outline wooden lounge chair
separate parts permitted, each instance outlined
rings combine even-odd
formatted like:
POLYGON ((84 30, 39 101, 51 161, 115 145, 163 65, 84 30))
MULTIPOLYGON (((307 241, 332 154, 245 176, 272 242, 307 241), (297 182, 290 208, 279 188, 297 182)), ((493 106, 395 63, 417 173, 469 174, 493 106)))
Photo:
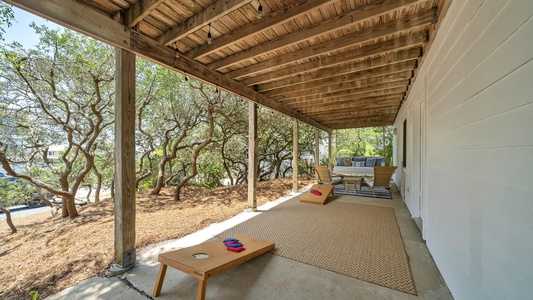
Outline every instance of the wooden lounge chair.
POLYGON ((397 168, 396 166, 374 166, 374 175, 373 180, 366 180, 362 177, 361 180, 360 189, 364 186, 368 187, 372 192, 375 198, 375 194, 374 187, 382 187, 388 189, 390 192, 390 183, 392 176, 397 168))
MULTIPOLYGON (((340 178, 332 178, 327 166, 323 165, 321 166, 315 165, 314 168, 318 177, 319 183, 325 184, 332 185, 334 186, 339 184, 343 184, 343 176, 340 176, 340 178)), ((334 194, 333 191, 332 189, 332 194, 334 194)))

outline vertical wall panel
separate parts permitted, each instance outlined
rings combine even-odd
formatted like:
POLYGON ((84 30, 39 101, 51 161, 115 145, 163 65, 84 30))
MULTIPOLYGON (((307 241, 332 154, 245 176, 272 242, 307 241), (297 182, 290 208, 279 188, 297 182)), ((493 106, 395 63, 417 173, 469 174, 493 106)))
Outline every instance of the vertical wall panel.
MULTIPOLYGON (((423 217, 427 245, 455 299, 528 299, 533 293, 533 254, 533 161, 533 1, 527 0, 493 1, 470 0, 453 2, 412 88, 409 97, 398 115, 395 126, 401 128, 405 118, 421 128, 415 128, 413 132, 422 132, 426 141, 425 160, 421 160, 421 168, 426 174, 424 183, 426 211, 423 217), (425 108, 425 121, 413 122, 417 106, 425 108), (423 90, 425 97, 419 97, 423 90)), ((406 181, 416 180, 418 170, 411 170, 406 181)), ((419 154, 413 151, 408 157, 419 154)))

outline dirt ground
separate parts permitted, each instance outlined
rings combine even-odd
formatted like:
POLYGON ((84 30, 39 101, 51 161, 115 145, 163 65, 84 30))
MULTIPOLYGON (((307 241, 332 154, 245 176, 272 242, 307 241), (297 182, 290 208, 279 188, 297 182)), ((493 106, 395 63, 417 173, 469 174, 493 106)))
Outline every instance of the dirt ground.
MULTIPOLYGON (((97 203, 93 203, 79 208, 79 217, 73 220, 63 219, 59 216, 52 217, 50 212, 12 219, 18 230, 17 234, 12 234, 5 221, 0 221, 0 299, 31 299, 30 292, 38 291, 38 299, 42 299, 88 278, 95 276, 105 276, 114 259, 114 235, 113 202, 110 198, 97 203)), ((182 201, 178 202, 172 201, 173 189, 164 189, 160 195, 150 195, 148 190, 139 194, 136 203, 136 245, 137 249, 162 241, 179 238, 199 230, 213 223, 224 221, 243 211, 247 204, 247 186, 234 186, 217 188, 211 191, 196 187, 186 187, 182 194, 182 201)), ((290 193, 292 187, 292 178, 284 178, 257 183, 258 206, 290 193)), ((300 188, 313 182, 311 178, 302 178, 299 182, 300 188)))

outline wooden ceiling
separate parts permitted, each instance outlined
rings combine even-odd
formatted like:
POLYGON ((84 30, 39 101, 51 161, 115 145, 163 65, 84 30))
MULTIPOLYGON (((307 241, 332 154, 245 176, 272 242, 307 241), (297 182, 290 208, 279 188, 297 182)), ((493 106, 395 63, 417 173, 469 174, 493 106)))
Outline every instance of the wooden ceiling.
POLYGON ((259 0, 81 0, 77 1, 57 0, 38 1, 26 0, 6 0, 10 3, 70 28, 89 35, 115 46, 126 49, 140 56, 204 81, 324 130, 389 125, 393 123, 400 106, 406 96, 438 27, 451 0, 259 0))

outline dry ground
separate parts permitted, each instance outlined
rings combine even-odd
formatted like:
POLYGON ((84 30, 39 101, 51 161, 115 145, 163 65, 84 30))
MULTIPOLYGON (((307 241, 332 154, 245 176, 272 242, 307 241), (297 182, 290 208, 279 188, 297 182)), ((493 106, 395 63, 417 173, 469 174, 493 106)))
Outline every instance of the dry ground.
MULTIPOLYGON (((19 233, 12 234, 5 221, 0 221, 0 299, 31 299, 30 291, 39 291, 39 300, 86 279, 95 276, 105 276, 114 258, 114 235, 113 202, 108 199, 97 203, 90 204, 79 209, 79 217, 73 220, 56 217, 52 218, 50 213, 44 213, 13 219, 19 233)), ((137 199, 136 230, 136 247, 141 248, 154 243, 179 238, 203 228, 210 224, 228 219, 244 210, 247 204, 247 186, 235 186, 218 188, 211 191, 196 187, 186 187, 182 195, 184 200, 177 202, 172 200, 173 189, 164 189, 160 195, 150 195, 148 191, 142 192, 137 199)), ((257 192, 259 205, 276 199, 292 190, 292 179, 284 178, 259 183, 257 192)), ((310 184, 312 180, 308 178, 299 180, 300 187, 310 184)))

